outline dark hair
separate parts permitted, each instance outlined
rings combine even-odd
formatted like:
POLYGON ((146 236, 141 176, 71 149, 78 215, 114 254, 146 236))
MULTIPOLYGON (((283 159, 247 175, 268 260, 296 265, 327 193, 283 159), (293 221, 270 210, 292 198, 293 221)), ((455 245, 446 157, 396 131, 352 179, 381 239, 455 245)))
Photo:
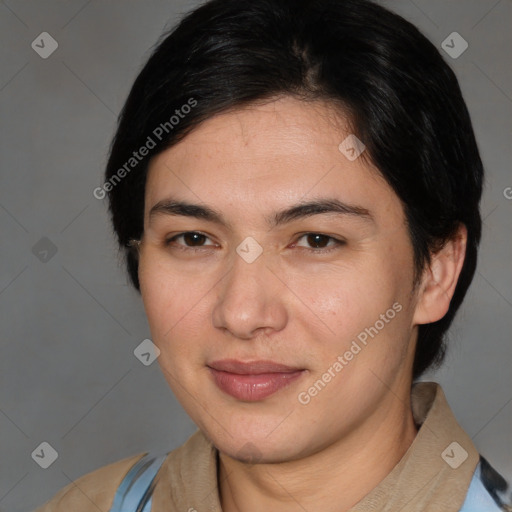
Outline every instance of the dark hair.
POLYGON ((368 0, 211 0, 188 14, 170 34, 164 34, 137 78, 119 117, 118 128, 111 145, 103 190, 108 192, 110 212, 119 244, 125 252, 128 273, 135 288, 139 290, 137 254, 129 248, 130 240, 142 237, 145 181, 150 158, 175 144, 206 119, 218 113, 284 95, 294 96, 304 101, 326 100, 348 112, 354 133, 366 146, 366 154, 402 201, 414 250, 415 282, 433 253, 453 236, 461 223, 466 226, 468 234, 465 261, 447 314, 439 321, 420 326, 413 371, 415 380, 427 369, 441 364, 446 349, 444 337, 462 301, 474 275, 481 232, 479 205, 482 189, 483 169, 469 115, 455 75, 435 47, 411 24, 399 16, 368 0), (144 158, 133 152, 146 147, 144 158))

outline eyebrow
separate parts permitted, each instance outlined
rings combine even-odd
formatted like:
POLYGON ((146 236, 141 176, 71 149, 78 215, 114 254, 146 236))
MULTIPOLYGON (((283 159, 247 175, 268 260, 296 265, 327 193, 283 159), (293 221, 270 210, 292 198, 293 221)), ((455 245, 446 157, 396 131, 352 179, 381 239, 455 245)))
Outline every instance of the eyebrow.
MULTIPOLYGON (((320 198, 313 200, 297 204, 283 210, 277 211, 266 217, 267 224, 272 228, 288 223, 292 221, 320 214, 332 214, 356 217, 369 222, 375 222, 371 212, 367 209, 360 206, 348 204, 334 198, 320 198)), ((153 217, 161 215, 181 216, 205 220, 214 223, 230 228, 231 224, 225 219, 222 214, 209 206, 198 204, 194 204, 184 201, 168 198, 158 202, 150 209, 149 216, 150 222, 153 217)))

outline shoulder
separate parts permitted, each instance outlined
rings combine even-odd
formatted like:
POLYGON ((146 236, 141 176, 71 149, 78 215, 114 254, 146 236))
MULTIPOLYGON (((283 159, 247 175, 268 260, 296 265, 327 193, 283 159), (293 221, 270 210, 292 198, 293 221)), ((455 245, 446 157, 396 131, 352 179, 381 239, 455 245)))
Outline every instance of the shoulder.
POLYGON ((463 506, 460 512, 489 512, 493 511, 498 512, 507 511, 512 511, 512 497, 510 493, 510 485, 489 463, 483 456, 480 456, 480 460, 476 468, 469 486, 463 506))
POLYGON ((97 469, 80 477, 60 490, 56 495, 34 512, 97 512, 98 510, 107 511, 111 508, 116 491, 123 479, 132 467, 141 459, 146 455, 146 451, 137 455, 128 457, 97 469))

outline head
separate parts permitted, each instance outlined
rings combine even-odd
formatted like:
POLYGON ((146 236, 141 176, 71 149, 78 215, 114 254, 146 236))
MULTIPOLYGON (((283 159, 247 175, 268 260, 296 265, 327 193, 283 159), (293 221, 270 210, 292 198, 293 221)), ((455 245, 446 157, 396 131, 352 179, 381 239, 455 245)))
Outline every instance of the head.
POLYGON ((158 44, 135 82, 121 114, 106 170, 106 190, 116 236, 125 255, 130 281, 141 292, 154 343, 162 350, 159 362, 172 389, 196 423, 228 454, 249 443, 271 460, 296 457, 352 430, 374 412, 386 391, 382 382, 406 385, 443 361, 447 332, 475 272, 481 229, 479 209, 483 171, 469 116, 456 77, 435 48, 412 24, 374 3, 363 0, 283 1, 257 0, 248 4, 230 0, 211 1, 196 9, 158 44), (272 360, 302 371, 287 387, 261 400, 244 400, 225 393, 215 384, 209 364, 223 359, 272 360), (275 427, 293 409, 285 430, 275 427))

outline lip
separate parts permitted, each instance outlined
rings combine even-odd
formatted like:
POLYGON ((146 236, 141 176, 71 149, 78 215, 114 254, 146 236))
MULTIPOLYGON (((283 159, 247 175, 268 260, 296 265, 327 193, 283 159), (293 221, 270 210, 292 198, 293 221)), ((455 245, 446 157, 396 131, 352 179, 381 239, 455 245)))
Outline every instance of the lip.
POLYGON ((222 391, 239 400, 252 402, 262 400, 270 396, 289 385, 294 381, 301 377, 305 369, 289 366, 271 361, 257 361, 243 362, 231 359, 212 362, 207 365, 218 388, 222 391))

